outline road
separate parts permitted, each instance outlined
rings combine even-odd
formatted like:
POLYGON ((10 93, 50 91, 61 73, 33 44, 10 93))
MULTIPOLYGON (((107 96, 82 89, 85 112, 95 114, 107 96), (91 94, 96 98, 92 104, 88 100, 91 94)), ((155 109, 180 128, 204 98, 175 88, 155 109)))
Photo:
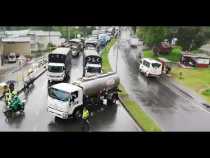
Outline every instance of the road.
MULTIPOLYGON (((118 52, 118 73, 120 77, 122 83, 132 99, 134 99, 143 109, 146 112, 157 122, 164 131, 210 131, 210 113, 205 111, 200 106, 195 99, 190 98, 187 94, 182 93, 171 85, 170 81, 166 80, 162 80, 153 78, 149 79, 145 78, 138 70, 138 64, 136 59, 136 55, 140 50, 142 48, 133 49, 129 47, 128 40, 131 38, 129 30, 124 29, 122 32, 119 43, 118 52)), ((114 71, 115 70, 117 51, 117 45, 111 50, 109 55, 109 59, 112 66, 114 71)))
MULTIPOLYGON (((7 119, 1 111, 3 110, 3 102, 0 103, 0 131, 81 131, 81 125, 80 121, 74 120, 73 119, 67 120, 55 120, 47 111, 47 73, 45 73, 35 81, 35 86, 28 96, 25 96, 23 92, 20 96, 26 99, 25 116, 21 117, 17 117, 16 119, 7 119)), ((122 105, 118 104, 118 105, 96 112, 94 114, 90 119, 90 131, 142 131, 139 128, 122 106, 122 105)), ((71 81, 75 80, 80 77, 81 77, 82 73, 82 55, 78 59, 76 58, 72 60, 72 66, 71 77, 72 75, 71 81)))

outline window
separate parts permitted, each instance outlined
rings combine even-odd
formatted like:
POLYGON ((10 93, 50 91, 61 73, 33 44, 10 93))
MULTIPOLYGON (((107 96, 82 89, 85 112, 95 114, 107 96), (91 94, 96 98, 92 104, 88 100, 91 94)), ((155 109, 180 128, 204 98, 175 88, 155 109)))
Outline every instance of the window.
POLYGON ((68 100, 70 96, 71 95, 67 92, 63 91, 53 88, 49 88, 49 96, 51 97, 65 102, 68 101, 68 100))
POLYGON ((71 97, 70 102, 74 102, 77 97, 78 99, 78 91, 73 92, 71 93, 71 97))
POLYGON ((51 72, 59 72, 57 73, 62 72, 63 72, 63 67, 61 66, 48 66, 48 71, 51 72))
POLYGON ((143 65, 149 68, 150 67, 150 63, 145 60, 143 61, 143 65))
POLYGON ((101 73, 101 68, 99 67, 88 67, 87 70, 87 72, 94 73, 101 73))
POLYGON ((157 63, 153 63, 151 64, 153 68, 158 68, 162 65, 158 63, 157 63))

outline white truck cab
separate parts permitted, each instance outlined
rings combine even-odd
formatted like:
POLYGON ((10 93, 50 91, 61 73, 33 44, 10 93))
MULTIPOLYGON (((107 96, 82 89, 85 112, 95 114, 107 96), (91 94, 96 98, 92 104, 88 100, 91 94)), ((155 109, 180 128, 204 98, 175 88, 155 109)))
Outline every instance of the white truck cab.
POLYGON ((53 81, 63 81, 65 77, 65 67, 63 63, 49 63, 48 66, 48 80, 53 81))
POLYGON ((140 58, 140 63, 139 67, 140 73, 141 71, 144 75, 145 74, 146 77, 153 76, 160 76, 162 73, 162 64, 159 62, 155 60, 148 58, 142 58, 141 60, 140 58))
POLYGON ((78 87, 78 86, 67 83, 60 83, 50 87, 48 90, 48 112, 57 117, 64 119, 68 119, 70 115, 73 115, 76 108, 82 105, 83 103, 83 95, 82 88, 78 87))

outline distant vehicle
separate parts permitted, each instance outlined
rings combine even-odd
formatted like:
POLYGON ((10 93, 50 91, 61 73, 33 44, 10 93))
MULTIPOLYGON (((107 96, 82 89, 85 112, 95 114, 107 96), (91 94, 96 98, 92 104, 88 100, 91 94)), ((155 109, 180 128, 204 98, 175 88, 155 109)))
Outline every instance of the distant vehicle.
POLYGON ((98 42, 99 41, 87 40, 85 42, 85 49, 96 49, 98 42))
POLYGON ((79 55, 83 50, 83 48, 82 43, 80 39, 71 39, 70 41, 69 39, 70 49, 71 47, 72 56, 75 57, 79 56, 79 55))
POLYGON ((87 76, 93 74, 97 74, 101 73, 102 69, 102 59, 99 55, 96 50, 91 50, 89 49, 84 51, 83 64, 83 76, 87 76))
POLYGON ((98 44, 98 39, 96 39, 91 37, 85 40, 85 44, 88 43, 98 44))
POLYGON ((131 38, 129 41, 130 46, 134 48, 137 48, 139 44, 139 39, 137 38, 131 38))
POLYGON ((8 58, 8 62, 11 63, 16 63, 17 60, 16 53, 12 52, 10 54, 9 52, 8 58))
POLYGON ((170 53, 172 49, 171 45, 167 42, 161 42, 159 45, 153 48, 153 52, 158 55, 159 54, 169 54, 170 53))
POLYGON ((101 48, 105 47, 108 41, 107 36, 106 34, 99 34, 99 39, 98 39, 100 47, 103 47, 101 48))
POLYGON ((48 55, 48 82, 49 84, 54 81, 64 81, 65 79, 69 79, 70 76, 69 75, 71 68, 71 52, 70 48, 65 48, 62 47, 55 49, 53 52, 48 55))
POLYGON ((98 35, 99 34, 99 30, 93 30, 92 33, 92 35, 98 35))
POLYGON ((140 58, 140 63, 139 68, 140 72, 144 74, 146 77, 155 76, 160 76, 162 73, 162 64, 158 61, 148 58, 142 58, 141 60, 140 58))
POLYGON ((93 36, 92 34, 90 38, 97 40, 98 38, 98 34, 94 34, 93 36))

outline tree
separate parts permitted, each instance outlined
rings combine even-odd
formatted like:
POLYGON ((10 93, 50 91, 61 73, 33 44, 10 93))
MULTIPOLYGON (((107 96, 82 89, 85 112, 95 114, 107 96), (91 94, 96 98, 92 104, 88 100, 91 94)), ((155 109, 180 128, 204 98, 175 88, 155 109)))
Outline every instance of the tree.
POLYGON ((177 44, 181 46, 183 49, 184 50, 193 50, 199 48, 203 45, 207 43, 207 42, 210 38, 210 29, 207 27, 179 27, 177 31, 176 36, 178 39, 177 44))
POLYGON ((161 42, 165 39, 171 36, 171 29, 170 27, 156 26, 154 27, 138 27, 137 30, 137 36, 143 40, 144 40, 144 43, 150 47, 151 47, 155 46, 161 42))

